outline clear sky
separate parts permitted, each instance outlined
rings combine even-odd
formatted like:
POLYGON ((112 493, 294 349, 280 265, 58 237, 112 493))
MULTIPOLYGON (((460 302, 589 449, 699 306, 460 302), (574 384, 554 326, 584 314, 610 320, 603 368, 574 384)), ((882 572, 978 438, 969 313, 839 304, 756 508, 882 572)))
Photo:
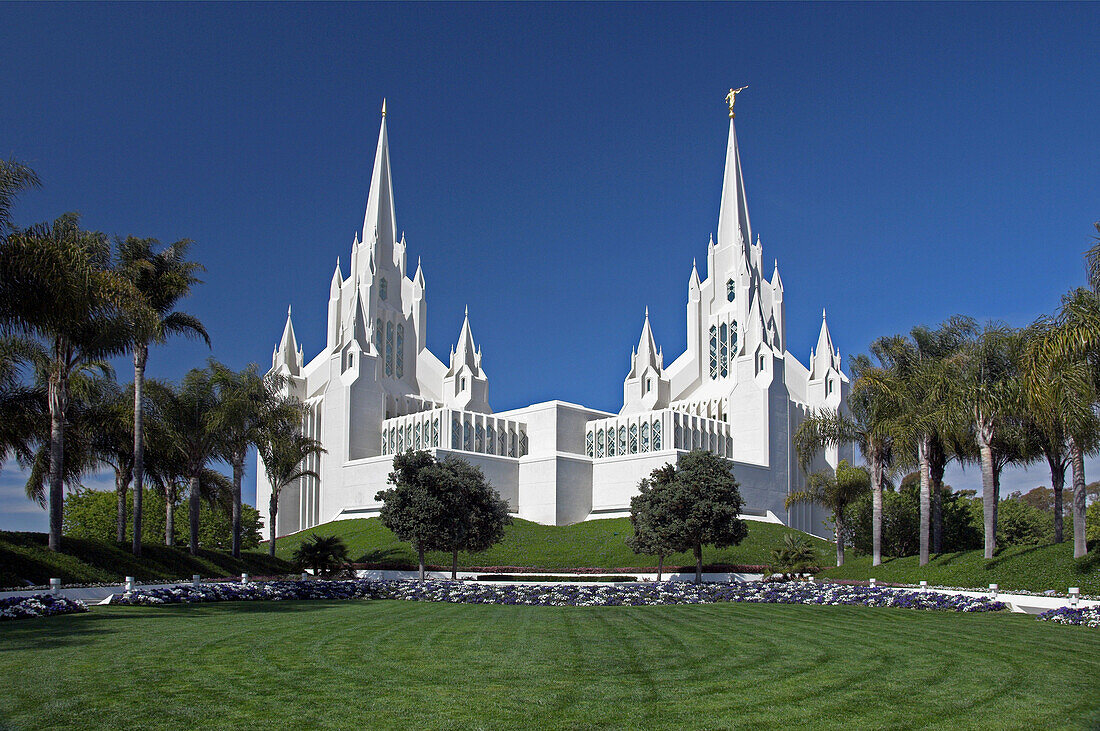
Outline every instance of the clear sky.
MULTIPOLYGON (((1083 282, 1082 258, 1100 214, 1099 4, 742 4, 726 5, 128 4, 0 4, 0 153, 32 164, 45 186, 24 196, 14 214, 23 225, 80 210, 86 226, 113 234, 193 239, 206 281, 183 307, 199 316, 212 334, 213 350, 183 341, 153 351, 149 375, 175 379, 210 355, 238 368, 253 360, 267 367, 290 304, 307 359, 322 349, 329 282, 338 255, 346 270, 353 233, 361 227, 383 96, 387 102, 397 224, 407 235, 411 267, 422 256, 427 285, 429 348, 443 358, 456 338, 466 304, 490 381, 490 402, 497 411, 554 398, 616 411, 646 305, 668 362, 685 348, 684 307, 692 258, 704 262, 708 235, 716 228, 727 123, 724 95, 730 86, 750 85, 738 99, 738 132, 753 229, 762 236, 765 259, 778 258, 785 286, 789 347, 804 361, 815 341, 824 305, 835 343, 847 357, 876 338, 959 313, 1021 325, 1056 307, 1063 292, 1083 282)), ((0 473, 0 529, 45 529, 45 513, 22 497, 22 475, 9 463, 0 473)), ((1049 482, 1039 469, 1005 478, 1006 490, 1049 482)), ((954 487, 979 487, 977 469, 947 474, 954 487)), ((128 381, 133 369, 121 359, 118 377, 128 381)))

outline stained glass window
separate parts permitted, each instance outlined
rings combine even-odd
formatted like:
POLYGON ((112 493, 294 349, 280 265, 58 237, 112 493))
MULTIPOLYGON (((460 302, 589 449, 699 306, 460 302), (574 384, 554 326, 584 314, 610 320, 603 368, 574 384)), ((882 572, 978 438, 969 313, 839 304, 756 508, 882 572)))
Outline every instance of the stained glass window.
POLYGON ((598 429, 596 435, 596 457, 600 458, 604 457, 604 429, 598 429))
POLYGON ((473 451, 473 430, 470 423, 466 422, 463 427, 463 448, 467 451, 473 451))
POLYGON ((525 456, 528 452, 528 438, 526 432, 521 430, 520 435, 519 456, 525 456))
POLYGON ((727 324, 723 323, 720 329, 720 368, 722 377, 728 377, 728 353, 727 344, 728 328, 727 324))
POLYGON ((420 450, 422 445, 421 438, 421 427, 419 423, 415 425, 414 432, 414 449, 420 450))
POLYGON ((638 453, 638 428, 637 424, 631 424, 629 430, 629 451, 632 455, 638 453))
POLYGON ((509 456, 513 457, 517 457, 517 442, 516 433, 514 429, 509 429, 509 437, 510 443, 509 456))
POLYGON ((494 453, 495 443, 495 431, 493 425, 489 424, 486 428, 486 437, 485 441, 486 447, 486 452, 490 454, 494 453))
POLYGON ((484 443, 485 431, 480 423, 475 426, 475 442, 474 451, 480 452, 484 452, 484 443))
POLYGON ((388 284, 386 278, 381 278, 379 284, 379 298, 384 301, 387 299, 388 293, 388 284))
POLYGON ((397 324, 396 347, 396 374, 397 378, 403 378, 403 360, 404 338, 404 329, 402 324, 397 324))
MULTIPOLYGON (((674 443, 676 447, 682 449, 683 447, 683 429, 678 421, 675 427, 674 439, 674 443)), ((658 451, 655 446, 653 451, 658 451)))
POLYGON ((452 436, 451 443, 452 449, 459 449, 461 445, 461 423, 457 415, 452 422, 452 436))
POLYGON ((726 457, 733 457, 733 440, 731 436, 726 436, 726 457))
POLYGON ((727 289, 727 299, 729 302, 733 302, 735 298, 735 292, 736 286, 732 278, 727 281, 726 287, 727 289))
POLYGON ((594 433, 591 431, 586 431, 586 455, 590 458, 594 456, 594 433))
POLYGON ((648 421, 642 424, 640 431, 641 439, 641 452, 648 452, 650 448, 650 438, 648 421))
POLYGON ((608 457, 616 456, 616 449, 615 428, 612 427, 607 430, 606 449, 606 453, 608 457))
POLYGON ((386 322, 385 367, 385 376, 392 376, 393 364, 393 326, 391 322, 386 322))
POLYGON ((374 333, 374 342, 376 353, 380 355, 382 354, 383 337, 383 324, 381 318, 377 318, 374 333))
POLYGON ((652 442, 654 451, 659 451, 662 449, 661 442, 661 424, 659 420, 654 420, 652 426, 652 442))
POLYGON ((397 451, 400 453, 405 451, 405 436, 403 427, 398 427, 397 451))
POLYGON ((381 454, 384 455, 388 454, 388 444, 387 433, 388 432, 384 431, 381 436, 381 454))
POLYGON ((621 425, 618 430, 618 454, 622 455, 627 453, 627 434, 626 425, 621 425))
POLYGON ((735 357, 737 353, 738 338, 737 321, 735 320, 731 322, 730 337, 730 354, 735 357))
POLYGON ((502 427, 499 436, 499 445, 498 454, 505 456, 507 453, 507 437, 506 433, 502 427))
POLYGON ((439 447, 439 430, 440 422, 438 418, 435 418, 432 423, 432 429, 431 446, 435 447, 439 447))
POLYGON ((710 340, 709 342, 710 348, 709 352, 710 356, 710 376, 712 380, 716 379, 718 371, 717 350, 717 330, 716 326, 710 326, 710 340))
POLYGON ((390 453, 394 453, 396 448, 396 430, 393 426, 389 430, 389 449, 390 453))

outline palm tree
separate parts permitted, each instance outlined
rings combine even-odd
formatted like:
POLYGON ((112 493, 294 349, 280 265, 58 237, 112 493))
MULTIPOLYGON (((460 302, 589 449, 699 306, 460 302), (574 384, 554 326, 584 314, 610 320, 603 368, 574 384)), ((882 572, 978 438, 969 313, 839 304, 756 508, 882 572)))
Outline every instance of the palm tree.
POLYGON ((872 496, 872 540, 873 550, 872 565, 881 564, 882 494, 885 477, 892 467, 895 436, 894 425, 896 403, 885 390, 878 387, 875 377, 882 367, 873 366, 869 358, 860 354, 851 361, 851 369, 856 380, 847 402, 850 414, 824 410, 813 413, 800 424, 793 438, 795 449, 803 468, 807 469, 814 456, 827 447, 835 448, 855 441, 870 466, 872 496))
POLYGON ((768 573, 781 575, 784 580, 803 577, 818 566, 818 558, 816 550, 803 536, 793 533, 788 533, 783 536, 782 544, 771 551, 771 563, 768 567, 768 573))
POLYGON ((132 401, 132 387, 123 388, 113 381, 108 381, 96 395, 98 400, 92 405, 96 413, 96 421, 91 440, 91 448, 98 461, 111 467, 115 474, 116 496, 116 541, 121 544, 126 541, 126 498, 134 470, 132 428, 132 413, 129 408, 132 401))
POLYGON ((248 450, 260 443, 265 422, 281 418, 291 419, 300 418, 300 411, 294 401, 280 395, 286 380, 276 374, 261 376, 255 363, 238 372, 211 359, 210 364, 219 394, 220 407, 214 415, 214 425, 221 435, 222 455, 232 468, 232 555, 239 558, 241 533, 241 487, 248 450))
POLYGON ((204 267, 184 258, 192 242, 186 239, 178 241, 157 252, 158 240, 150 238, 129 237, 118 243, 118 270, 141 295, 143 315, 132 319, 133 360, 134 364, 133 438, 134 472, 133 537, 132 548, 134 555, 141 555, 141 527, 144 462, 144 377, 150 344, 163 344, 170 335, 181 335, 200 338, 210 345, 210 339, 201 322, 193 316, 173 309, 178 301, 190 294, 192 287, 201 282, 195 274, 204 267))
POLYGON ((0 241, 0 331, 6 334, 18 334, 40 342, 49 362, 47 397, 50 418, 49 495, 49 549, 60 550, 64 480, 65 425, 71 375, 88 364, 120 354, 129 346, 129 322, 147 315, 134 288, 110 269, 110 246, 106 235, 80 230, 76 214, 66 214, 53 223, 14 232, 0 241))
POLYGON ((837 566, 842 566, 845 559, 845 512, 848 506, 870 489, 871 478, 865 468, 850 466, 846 460, 841 460, 835 471, 818 472, 811 475, 806 489, 789 493, 785 500, 785 506, 788 510, 793 504, 806 503, 818 504, 832 511, 834 521, 837 549, 837 566))
POLYGON ((172 456, 167 458, 168 462, 176 465, 174 472, 186 482, 189 497, 190 553, 197 554, 202 480, 210 462, 217 458, 221 449, 220 436, 214 424, 214 415, 219 407, 218 395, 212 372, 208 369, 192 369, 184 377, 178 387, 160 384, 150 389, 150 395, 156 403, 163 436, 170 446, 172 456))
POLYGON ((301 411, 294 419, 276 417, 269 419, 264 426, 259 445, 259 451, 271 489, 269 508, 269 554, 275 556, 277 510, 280 491, 303 477, 320 478, 316 471, 306 468, 303 461, 308 457, 326 452, 319 441, 301 434, 301 411))
POLYGON ((313 535, 299 546, 293 554, 293 560, 302 568, 312 568, 316 576, 326 576, 348 563, 348 550, 346 545, 339 536, 331 536, 313 535))
POLYGON ((35 172, 24 164, 13 159, 7 160, 0 159, 0 234, 7 234, 11 229, 11 212, 16 194, 24 190, 40 187, 40 181, 35 172))
POLYGON ((24 370, 31 366, 29 362, 36 344, 24 338, 0 336, 0 466, 13 456, 21 463, 28 463, 33 457, 34 451, 33 446, 38 425, 45 419, 46 404, 45 391, 36 384, 26 385, 23 381, 24 370))

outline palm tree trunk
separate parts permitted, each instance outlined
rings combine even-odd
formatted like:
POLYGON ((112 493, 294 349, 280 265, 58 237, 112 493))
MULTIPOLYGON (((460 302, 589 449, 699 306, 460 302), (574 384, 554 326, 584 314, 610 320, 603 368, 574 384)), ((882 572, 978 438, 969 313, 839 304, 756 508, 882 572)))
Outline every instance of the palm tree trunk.
POLYGON ((68 394, 68 382, 59 363, 55 363, 49 382, 49 407, 51 422, 49 478, 49 529, 48 548, 53 551, 61 551, 64 488, 63 479, 64 449, 64 425, 68 394))
POLYGON ((270 519, 269 532, 269 553, 271 557, 275 556, 276 533, 277 501, 278 497, 277 492, 273 489, 270 499, 269 506, 269 515, 270 519))
POLYGON ((175 543, 175 533, 174 529, 175 507, 176 492, 173 486, 166 487, 166 514, 165 537, 165 546, 174 547, 175 543))
POLYGON ((425 579, 425 553, 422 544, 418 543, 417 547, 419 567, 419 581, 423 582, 425 579))
POLYGON ((458 550, 456 546, 452 551, 452 570, 451 577, 452 581, 457 580, 458 554, 458 550))
POLYGON ((1049 453, 1047 458, 1051 473, 1051 481, 1054 506, 1054 540, 1056 544, 1064 541, 1063 494, 1065 479, 1065 461, 1049 453))
POLYGON ((126 500, 129 487, 130 477, 120 470, 116 469, 116 542, 122 545, 126 539, 126 500))
POLYGON ((1086 485, 1084 472, 1083 451, 1075 439, 1070 439, 1070 445, 1072 468, 1073 498, 1074 557, 1079 558, 1085 556, 1087 552, 1086 531, 1086 485))
POLYGON ((983 494, 984 534, 984 558, 992 560, 996 545, 996 501, 993 456, 991 443, 993 435, 992 427, 979 423, 978 434, 980 452, 983 494))
POLYGON ((134 351, 134 441, 133 474, 134 491, 133 508, 132 553, 136 556, 141 556, 142 524, 142 511, 144 465, 143 448, 143 397, 144 375, 148 352, 147 344, 138 344, 134 351))
POLYGON ((919 536, 919 566, 925 566, 929 560, 930 506, 930 460, 931 438, 927 435, 921 435, 918 444, 918 455, 920 470, 920 513, 919 536))
POLYGON ((837 566, 843 566, 845 560, 844 527, 842 511, 835 512, 835 526, 837 566))
POLYGON ((242 485, 245 455, 240 453, 234 457, 232 468, 233 472, 233 493, 232 516, 232 532, 231 551, 234 558, 240 558, 241 540, 242 485))
POLYGON ((871 459, 872 497, 872 565, 877 566, 881 564, 882 517, 883 505, 883 465, 877 454, 873 453, 871 459))
POLYGON ((658 583, 662 581, 663 573, 663 564, 664 554, 659 554, 658 556, 657 579, 658 583))
POLYGON ((701 544, 697 543, 694 548, 694 550, 696 561, 696 576, 695 580, 697 584, 702 582, 702 555, 701 544))
POLYGON ((190 530, 189 545, 189 550, 192 555, 197 555, 198 549, 199 524, 200 520, 200 477, 196 474, 191 477, 190 485, 189 506, 189 526, 190 530))
POLYGON ((932 553, 937 554, 943 553, 943 478, 946 466, 946 459, 943 453, 942 445, 938 445, 933 451, 932 458, 930 462, 930 475, 932 494, 932 504, 931 508, 932 520, 932 553))

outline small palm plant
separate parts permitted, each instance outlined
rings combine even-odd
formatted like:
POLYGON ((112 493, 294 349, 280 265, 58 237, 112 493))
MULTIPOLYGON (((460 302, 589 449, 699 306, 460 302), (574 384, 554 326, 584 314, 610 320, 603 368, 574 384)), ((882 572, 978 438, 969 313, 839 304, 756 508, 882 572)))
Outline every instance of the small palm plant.
POLYGON ((802 536, 792 533, 787 533, 783 538, 783 543, 771 551, 771 562, 768 567, 769 574, 782 576, 782 580, 801 579, 813 573, 817 567, 819 559, 816 551, 810 543, 802 536))
POLYGON ((831 511, 833 516, 837 546, 837 566, 843 565, 845 558, 844 533, 845 527, 845 512, 849 505, 870 490, 870 475, 864 467, 851 467, 846 460, 841 460, 835 471, 820 472, 811 474, 806 488, 788 494, 784 503, 787 509, 796 504, 817 504, 831 511))
POLYGON ((345 565, 349 560, 347 547, 339 536, 312 535, 310 539, 302 543, 294 552, 293 559, 300 568, 304 569, 308 568, 313 570, 314 574, 320 576, 328 576, 345 565))

